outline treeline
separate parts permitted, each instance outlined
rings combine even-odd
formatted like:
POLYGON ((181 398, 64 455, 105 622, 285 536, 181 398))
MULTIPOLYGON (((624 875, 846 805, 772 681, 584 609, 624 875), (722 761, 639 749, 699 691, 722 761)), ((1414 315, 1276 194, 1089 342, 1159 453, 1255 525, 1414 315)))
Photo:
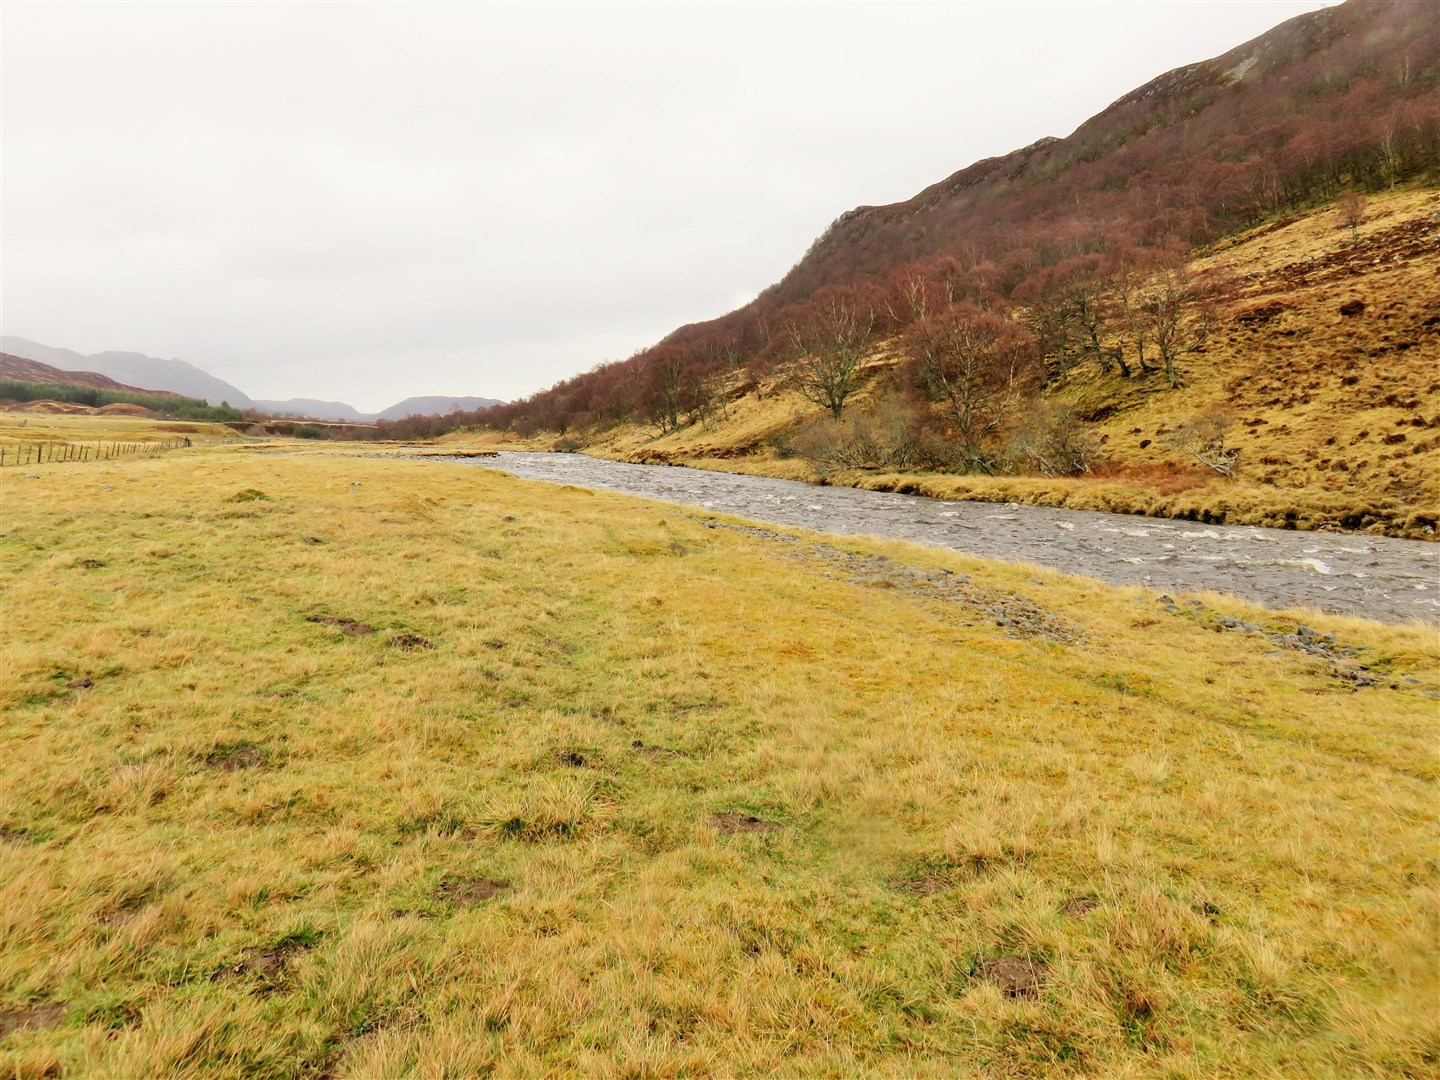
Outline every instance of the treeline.
POLYGON ((96 409, 111 404, 134 404, 165 416, 183 420, 228 422, 242 419, 242 413, 223 402, 220 406, 211 406, 203 400, 168 394, 154 394, 141 391, 115 390, 60 384, 37 383, 11 379, 0 379, 0 400, 23 402, 46 400, 85 405, 96 409))

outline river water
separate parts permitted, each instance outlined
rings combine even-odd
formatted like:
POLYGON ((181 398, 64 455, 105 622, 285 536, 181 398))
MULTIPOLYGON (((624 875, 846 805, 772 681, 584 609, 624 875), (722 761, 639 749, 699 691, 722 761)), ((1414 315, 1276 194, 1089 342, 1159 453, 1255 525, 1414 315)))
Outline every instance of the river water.
POLYGON ((951 501, 686 468, 629 464, 571 454, 503 452, 494 457, 462 459, 468 464, 499 469, 525 478, 628 493, 763 522, 833 533, 896 538, 1002 560, 1030 562, 1116 584, 1144 585, 1170 593, 1206 589, 1230 593, 1275 608, 1306 606, 1393 623, 1417 620, 1440 624, 1440 544, 1356 534, 1300 532, 1245 526, 1205 525, 1161 519, 1010 504, 951 501))

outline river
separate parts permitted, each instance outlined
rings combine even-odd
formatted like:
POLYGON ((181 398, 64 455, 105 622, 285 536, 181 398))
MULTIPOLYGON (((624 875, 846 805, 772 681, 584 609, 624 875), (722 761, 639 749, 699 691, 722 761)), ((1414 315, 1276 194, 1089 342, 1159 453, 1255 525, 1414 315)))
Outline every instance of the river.
POLYGON ((1210 590, 1230 593, 1274 608, 1305 606, 1392 623, 1416 620, 1440 624, 1440 546, 1431 543, 1359 534, 1289 531, 1247 526, 1206 525, 1162 519, 1011 504, 951 501, 687 468, 630 464, 571 454, 501 452, 496 457, 464 458, 464 463, 499 469, 524 478, 628 493, 767 523, 836 534, 880 536, 911 541, 995 559, 1029 562, 1115 584, 1145 585, 1168 593, 1210 590))

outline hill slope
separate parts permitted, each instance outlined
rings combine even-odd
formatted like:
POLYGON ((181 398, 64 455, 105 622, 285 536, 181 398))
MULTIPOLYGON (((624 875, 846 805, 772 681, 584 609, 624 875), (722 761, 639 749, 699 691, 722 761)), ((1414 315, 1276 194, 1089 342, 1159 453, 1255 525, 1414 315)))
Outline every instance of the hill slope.
POLYGON ((374 419, 400 420, 412 416, 444 415, 455 412, 470 412, 503 404, 501 400, 477 397, 418 396, 409 398, 367 418, 374 419))
POLYGON ((0 337, 0 346, 5 352, 45 363, 67 371, 94 371, 121 382, 144 386, 203 400, 214 406, 226 402, 234 408, 249 408, 254 404, 243 391, 189 363, 176 359, 162 359, 135 352, 107 351, 86 356, 68 349, 55 348, 14 336, 0 337))
POLYGON ((52 384, 101 390, 124 391, 146 394, 164 394, 166 391, 155 391, 127 385, 95 372, 64 370, 45 363, 0 352, 0 378, 43 384, 52 384))
POLYGON ((905 467, 998 475, 926 479, 923 490, 973 497, 1079 500, 1105 508, 1315 527, 1377 528, 1415 537, 1435 534, 1433 418, 1424 410, 1436 336, 1424 308, 1438 303, 1429 192, 1440 169, 1440 4, 1354 1, 1289 21, 1222 56, 1171 71, 1114 103, 1065 139, 1050 139, 963 170, 901 204, 859 208, 841 216, 787 276, 744 308, 707 323, 678 328, 656 346, 496 411, 487 420, 497 430, 643 459, 726 463, 854 483, 916 485, 916 480, 872 475, 905 467), (1175 441, 1209 423, 1208 411, 1231 426, 1224 455, 1239 447, 1244 481, 1221 491, 1175 441), (1265 269, 1258 245, 1184 265, 1189 251, 1262 224, 1304 249, 1306 262, 1265 269), (823 411, 816 384, 844 370, 845 398, 822 401, 837 417, 847 407, 865 432, 803 432, 823 411), (862 476, 805 449, 827 441, 835 459, 857 459, 879 424, 894 454, 870 454, 862 476), (1339 315, 1337 305, 1365 301, 1344 291, 1375 288, 1365 315, 1339 315), (1347 232, 1331 208, 1340 192, 1359 217, 1347 232), (1346 437, 1375 444, 1372 453, 1332 451, 1346 437), (1076 487, 1050 477, 1085 470, 1099 475, 1076 487), (986 321, 1001 345, 979 346, 986 321), (1048 450, 1074 434, 1060 459, 1048 450), (1297 362, 1263 363, 1265 353, 1297 362))
MULTIPOLYGON (((1221 272, 1240 284, 1203 350, 1181 361, 1184 384, 1173 390, 1158 376, 1128 379, 1090 367, 1078 368, 1047 391, 1042 401, 1077 409, 1098 449, 1099 464, 1093 474, 1079 477, 969 476, 914 470, 837 468, 805 457, 804 436, 817 422, 817 409, 777 377, 747 390, 740 379, 712 420, 660 435, 651 423, 625 423, 591 435, 569 434, 590 453, 632 461, 691 465, 957 498, 975 498, 1281 527, 1366 529, 1411 538, 1434 538, 1440 504, 1440 332, 1440 191, 1421 190, 1374 197, 1354 240, 1330 207, 1297 215, 1215 245, 1191 264, 1198 273, 1221 272), (1228 442, 1241 450, 1237 475, 1228 480, 1198 464, 1169 441, 1180 425, 1218 409, 1229 420, 1228 442)), ((902 360, 883 348, 868 362, 853 412, 861 417, 897 378, 902 360)), ((455 435, 453 442, 474 442, 476 435, 455 435)))

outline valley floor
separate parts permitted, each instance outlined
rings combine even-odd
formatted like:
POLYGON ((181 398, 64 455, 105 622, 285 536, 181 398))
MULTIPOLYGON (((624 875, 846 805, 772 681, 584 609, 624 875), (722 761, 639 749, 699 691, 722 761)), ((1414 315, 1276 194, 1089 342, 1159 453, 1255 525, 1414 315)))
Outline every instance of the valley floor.
POLYGON ((1433 632, 1315 615, 1307 649, 1224 629, 1227 618, 1293 633, 1283 615, 1212 595, 1168 608, 1146 592, 894 542, 826 537, 444 463, 295 454, 243 446, 175 451, 156 458, 0 470, 0 669, 0 1075, 218 1077, 832 1075, 1420 1076, 1440 1063, 1436 731, 1440 660, 1433 632))

